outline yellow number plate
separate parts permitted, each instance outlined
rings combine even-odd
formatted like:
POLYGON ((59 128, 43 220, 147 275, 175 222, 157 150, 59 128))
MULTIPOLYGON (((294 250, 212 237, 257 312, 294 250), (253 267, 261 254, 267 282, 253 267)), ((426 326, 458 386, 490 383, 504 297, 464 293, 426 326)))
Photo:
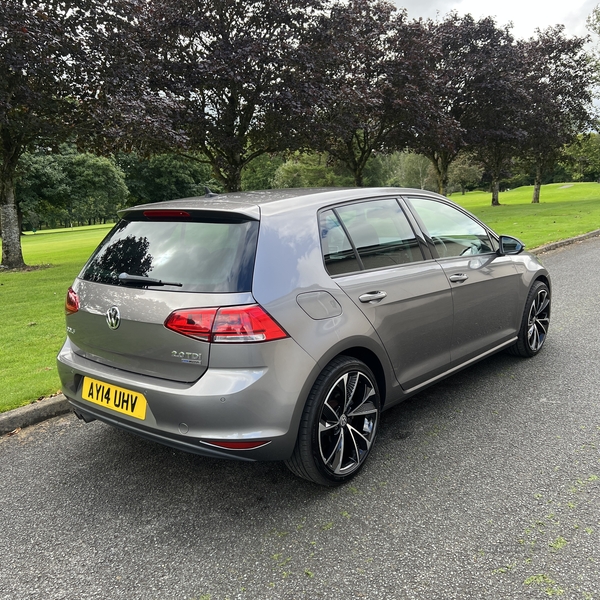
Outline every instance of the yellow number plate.
POLYGON ((147 401, 143 394, 122 388, 97 380, 88 377, 84 377, 82 389, 82 398, 112 410, 141 420, 145 419, 147 405, 147 401))

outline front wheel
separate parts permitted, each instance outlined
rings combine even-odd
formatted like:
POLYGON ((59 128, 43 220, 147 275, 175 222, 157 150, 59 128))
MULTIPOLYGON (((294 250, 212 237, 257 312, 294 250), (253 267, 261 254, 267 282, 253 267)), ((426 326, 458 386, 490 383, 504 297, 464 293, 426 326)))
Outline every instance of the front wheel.
POLYGON ((340 484, 352 478, 362 467, 373 446, 377 432, 381 405, 378 387, 374 375, 364 363, 351 357, 340 356, 327 365, 313 386, 302 416, 297 442, 292 457, 285 463, 294 474, 322 485, 332 486, 340 484))
POLYGON ((541 349, 546 339, 549 326, 550 318, 551 301, 549 288, 544 282, 536 281, 530 290, 525 306, 517 342, 508 349, 514 355, 525 357, 531 357, 536 355, 541 349))

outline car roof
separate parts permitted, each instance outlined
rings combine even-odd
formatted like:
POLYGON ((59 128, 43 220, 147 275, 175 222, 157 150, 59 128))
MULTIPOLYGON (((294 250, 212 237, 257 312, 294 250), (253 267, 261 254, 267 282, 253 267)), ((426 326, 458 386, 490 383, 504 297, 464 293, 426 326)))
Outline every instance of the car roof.
POLYGON ((133 211, 156 209, 167 210, 200 210, 233 212, 245 214, 259 218, 259 207, 268 212, 280 212, 293 211, 298 207, 325 206, 339 202, 357 200, 383 196, 411 194, 427 195, 431 197, 444 198, 436 194, 428 191, 406 188, 379 187, 381 188, 297 188, 213 194, 204 196, 186 198, 156 203, 135 206, 119 211, 120 216, 124 216, 133 211))

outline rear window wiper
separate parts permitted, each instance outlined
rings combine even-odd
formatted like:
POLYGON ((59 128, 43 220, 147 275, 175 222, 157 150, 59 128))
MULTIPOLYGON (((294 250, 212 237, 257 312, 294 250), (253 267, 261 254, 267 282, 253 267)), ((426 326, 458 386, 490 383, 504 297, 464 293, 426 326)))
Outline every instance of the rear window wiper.
POLYGON ((119 274, 118 278, 120 282, 126 285, 157 286, 174 286, 181 287, 184 285, 181 283, 165 282, 161 280, 147 277, 140 276, 130 275, 125 272, 119 274))

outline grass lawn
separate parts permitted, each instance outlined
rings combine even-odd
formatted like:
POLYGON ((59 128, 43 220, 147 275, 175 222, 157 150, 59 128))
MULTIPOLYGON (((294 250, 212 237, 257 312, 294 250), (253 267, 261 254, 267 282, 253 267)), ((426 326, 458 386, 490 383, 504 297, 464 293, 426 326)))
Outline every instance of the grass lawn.
POLYGON ((25 262, 29 265, 44 265, 41 269, 22 272, 0 272, 0 381, 2 385, 0 393, 0 412, 23 405, 42 396, 49 395, 58 391, 60 385, 57 374, 55 358, 65 338, 64 306, 66 291, 93 250, 110 229, 111 225, 37 232, 23 236, 22 243, 25 262))
MULTIPOLYGON (((65 337, 64 306, 66 291, 89 256, 111 226, 107 225, 41 232, 25 235, 22 240, 25 260, 28 265, 45 265, 41 269, 22 272, 0 272, 0 412, 26 404, 40 397, 57 392, 60 385, 57 375, 55 357, 65 337)), ((530 248, 588 232, 600 228, 600 185, 595 183, 549 184, 542 188, 540 205, 531 205, 532 187, 524 187, 500 194, 500 207, 490 207, 491 197, 489 193, 472 192, 465 195, 455 194, 452 199, 471 211, 498 232, 519 237, 530 248)))
POLYGON ((470 192, 465 195, 455 194, 450 199, 460 204, 477 216, 498 233, 512 235, 519 238, 531 249, 547 243, 580 235, 600 228, 600 183, 584 183, 564 184, 542 185, 540 204, 531 204, 533 186, 522 187, 499 194, 501 206, 491 207, 491 194, 482 192, 470 192))

